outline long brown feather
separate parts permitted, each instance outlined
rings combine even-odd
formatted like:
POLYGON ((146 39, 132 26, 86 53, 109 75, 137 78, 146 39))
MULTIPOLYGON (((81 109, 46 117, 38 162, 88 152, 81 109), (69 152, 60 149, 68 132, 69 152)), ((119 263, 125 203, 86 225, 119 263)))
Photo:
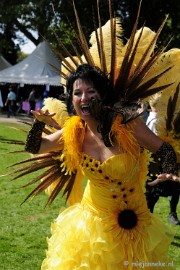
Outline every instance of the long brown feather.
POLYGON ((174 93, 173 97, 170 97, 168 101, 167 112, 166 125, 166 129, 168 132, 171 131, 172 127, 172 124, 174 116, 176 106, 178 98, 180 88, 180 84, 179 84, 176 89, 175 93, 174 93))
POLYGON ((46 190, 51 184, 59 178, 60 178, 59 175, 59 173, 57 172, 55 173, 53 174, 55 175, 50 175, 49 178, 48 178, 45 180, 41 182, 40 183, 38 186, 31 191, 22 203, 23 204, 26 200, 27 202, 28 198, 37 196, 38 195, 42 192, 46 190))
POLYGON ((20 146, 24 145, 24 142, 19 141, 15 141, 6 139, 0 139, 1 144, 2 143, 11 144, 18 145, 22 145, 20 146))
MULTIPOLYGON (((139 62, 134 72, 132 77, 131 78, 132 81, 139 71, 140 70, 141 70, 144 65, 145 61, 146 63, 147 56, 148 56, 150 52, 157 40, 164 26, 166 21, 167 21, 167 16, 161 25, 156 33, 156 34, 150 43, 146 50, 143 54, 142 57, 139 62)), ((162 49, 159 49, 157 53, 156 54, 156 59, 158 55, 159 56, 162 51, 162 49)), ((139 42, 140 38, 137 42, 138 44, 139 42)), ((153 59, 154 57, 152 56, 151 58, 153 59)))
POLYGON ((28 158, 20 162, 14 163, 8 166, 8 168, 12 167, 26 163, 34 161, 38 161, 39 159, 39 161, 45 159, 49 159, 57 156, 61 154, 62 152, 63 151, 59 151, 55 152, 52 152, 41 154, 36 155, 30 158, 28 158))
MULTIPOLYGON (((7 175, 15 174, 21 172, 21 173, 13 178, 13 180, 17 179, 27 174, 29 174, 45 168, 53 165, 56 163, 56 160, 52 159, 47 159, 49 160, 44 161, 46 160, 39 161, 41 162, 36 162, 30 165, 25 166, 21 168, 16 169, 6 174, 7 175)), ((5 176, 4 174, 3 176, 5 176)))
MULTIPOLYGON (((154 53, 154 54, 144 65, 142 69, 136 70, 136 76, 133 76, 133 78, 130 78, 129 82, 127 84, 128 92, 127 90, 126 94, 127 100, 129 96, 133 96, 133 93, 140 84, 143 80, 144 81, 145 76, 153 65, 157 60, 160 55, 161 51, 161 48, 154 53)), ((162 75, 164 74, 163 72, 162 75)))
MULTIPOLYGON (((170 67, 168 68, 159 74, 158 74, 147 81, 146 81, 138 87, 135 88, 133 92, 128 95, 128 101, 138 100, 136 99, 140 98, 144 98, 145 96, 147 97, 150 93, 149 91, 152 86, 156 83, 158 79, 172 68, 173 67, 170 67)), ((169 84, 167 84, 160 87, 162 88, 156 87, 152 88, 154 89, 159 89, 159 91, 166 88, 167 87, 173 84, 171 83, 169 84)))
POLYGON ((179 111, 176 116, 173 122, 174 129, 175 135, 176 137, 177 135, 180 139, 180 111, 179 111))
POLYGON ((99 27, 100 47, 100 54, 101 64, 101 68, 104 73, 107 73, 106 59, 105 57, 104 42, 103 34, 102 29, 101 19, 99 7, 99 0, 97 0, 97 9, 98 19, 99 27))
POLYGON ((171 84, 168 84, 156 87, 149 89, 147 90, 149 91, 145 91, 139 95, 139 94, 138 92, 136 96, 135 94, 133 100, 136 99, 136 100, 140 97, 143 99, 153 95, 156 93, 157 93, 165 89, 173 84, 174 83, 169 83, 171 84))
POLYGON ((50 205, 54 200, 62 189, 63 189, 64 187, 64 189, 62 196, 66 195, 66 201, 67 201, 71 192, 72 188, 74 184, 76 174, 72 174, 71 176, 69 175, 64 175, 61 177, 61 181, 59 181, 57 185, 54 189, 49 198, 46 205, 50 205), (64 186, 66 185, 65 189, 64 186))
POLYGON ((89 51, 89 47, 86 39, 81 26, 79 18, 77 12, 75 5, 74 0, 73 1, 74 11, 76 19, 76 21, 78 29, 79 35, 82 45, 84 55, 86 60, 90 65, 94 66, 94 62, 92 57, 89 51))
MULTIPOLYGON (((52 182, 55 180, 51 180, 54 178, 54 173, 57 172, 57 167, 56 165, 52 167, 51 167, 39 175, 29 182, 21 186, 20 188, 24 188, 34 184, 43 179, 43 181, 49 182, 47 181, 49 181, 51 185, 51 181, 52 182), (52 175, 52 179, 51 178, 52 175)), ((58 177, 61 177, 62 173, 60 172, 62 171, 58 172, 58 177)))
POLYGON ((123 60, 118 77, 115 84, 115 91, 118 93, 120 85, 123 90, 125 85, 126 84, 129 73, 130 68, 129 63, 129 58, 132 52, 132 49, 134 44, 134 40, 135 34, 137 30, 138 23, 140 12, 141 4, 142 0, 141 0, 139 6, 135 23, 129 40, 125 55, 123 59, 123 60))

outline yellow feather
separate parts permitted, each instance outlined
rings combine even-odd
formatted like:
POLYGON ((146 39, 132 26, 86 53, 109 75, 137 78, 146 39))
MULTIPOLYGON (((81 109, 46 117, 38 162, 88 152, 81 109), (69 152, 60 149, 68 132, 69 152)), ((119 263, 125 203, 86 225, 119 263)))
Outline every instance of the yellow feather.
MULTIPOLYGON (((134 47, 136 43, 141 32, 142 31, 142 35, 139 42, 136 53, 133 63, 131 73, 133 72, 136 66, 137 66, 146 50, 150 44, 156 33, 151 30, 150 28, 144 26, 143 31, 142 28, 137 31, 135 35, 134 42, 134 47)), ((128 41, 124 47, 123 46, 122 52, 118 51, 117 54, 117 66, 120 69, 123 60, 129 43, 128 41)), ((155 43, 151 50, 147 56, 147 60, 149 60, 150 57, 153 52, 155 45, 155 43)), ((117 70, 116 73, 120 71, 118 70, 117 70)))
POLYGON ((49 110, 49 112, 56 112, 56 115, 52 118, 62 127, 63 127, 65 122, 69 117, 65 103, 55 98, 46 98, 44 103, 43 110, 49 110))
POLYGON ((123 118, 119 115, 118 115, 113 123, 111 130, 113 134, 114 134, 116 139, 119 144, 119 149, 120 147, 121 151, 130 153, 135 157, 139 156, 139 146, 133 134, 134 121, 132 121, 127 124, 121 124, 121 118, 123 118))
MULTIPOLYGON (((61 73, 65 76, 62 76, 61 80, 61 84, 65 86, 66 86, 66 76, 68 76, 69 72, 70 74, 68 67, 65 65, 64 60, 61 65, 61 73)), ((76 65, 75 64, 70 57, 66 57, 65 60, 69 63, 72 68, 73 69, 75 70, 76 69, 76 65)), ((74 59, 78 64, 78 62, 81 63, 78 61, 78 57, 74 57, 74 59)))
POLYGON ((61 160, 63 160, 62 169, 63 170, 70 174, 76 171, 79 166, 81 156, 80 154, 82 150, 82 145, 84 137, 85 129, 85 127, 80 117, 78 116, 71 116, 65 123, 64 127, 63 136, 64 146, 63 155, 61 156, 61 160))
MULTIPOLYGON (((110 73, 111 63, 111 51, 112 47, 111 38, 111 21, 109 20, 103 27, 102 25, 102 30, 104 46, 104 50, 107 68, 108 73, 110 73)), ((96 66, 101 67, 100 61, 97 44, 95 33, 95 31, 91 33, 90 40, 90 44, 92 45, 90 48, 90 52, 92 56, 96 66)), ((119 20, 117 18, 116 25, 116 47, 117 55, 121 53, 122 52, 123 44, 120 38, 122 35, 122 28, 119 20)), ((100 35, 100 31, 99 29, 97 30, 98 36, 100 35)))
POLYGON ((180 70, 180 49, 175 48, 163 53, 162 53, 158 60, 157 61, 150 69, 144 81, 144 82, 158 74, 159 74, 167 69, 167 68, 172 67, 169 71, 162 75, 154 85, 154 87, 157 87, 172 83, 174 83, 170 86, 166 88, 168 89, 162 91, 165 91, 165 95, 171 95, 173 93, 177 86, 180 80, 179 78, 180 70))

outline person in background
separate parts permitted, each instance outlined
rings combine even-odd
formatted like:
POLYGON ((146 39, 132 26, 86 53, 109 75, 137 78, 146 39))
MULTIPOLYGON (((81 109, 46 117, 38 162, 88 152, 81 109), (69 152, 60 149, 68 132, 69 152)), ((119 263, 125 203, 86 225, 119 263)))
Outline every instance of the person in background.
POLYGON ((9 91, 5 104, 5 106, 9 106, 8 107, 7 117, 9 118, 11 115, 16 116, 16 95, 14 91, 13 91, 11 87, 10 86, 9 91))
POLYGON ((16 105, 17 107, 16 114, 18 114, 22 112, 23 110, 22 111, 23 102, 23 98, 24 97, 20 96, 17 101, 16 105))
POLYGON ((42 108, 44 104, 44 100, 49 97, 49 90, 45 89, 43 92, 43 98, 42 96, 41 106, 40 107, 42 108))
POLYGON ((0 113, 4 105, 3 104, 2 96, 1 91, 0 89, 0 113))
POLYGON ((33 88, 29 95, 28 100, 30 107, 29 115, 30 113, 31 115, 31 110, 35 110, 36 102, 36 97, 35 96, 36 90, 33 88))
MULTIPOLYGON (((152 185, 149 185, 149 182, 146 183, 146 193, 145 191, 148 207, 152 213, 153 213, 155 205, 159 199, 160 196, 167 196, 167 195, 166 191, 164 191, 166 184, 165 182, 162 187, 161 182, 162 181, 157 181, 160 184, 156 186, 152 185)), ((177 207, 179 200, 179 191, 176 187, 176 183, 173 189, 172 188, 172 193, 170 197, 170 208, 169 219, 170 223, 174 224, 175 225, 180 225, 180 220, 178 219, 177 212, 177 207)), ((147 119, 146 124, 151 131, 153 131, 153 133, 157 134, 156 124, 157 122, 157 110, 158 100, 161 94, 157 94, 150 100, 150 104, 151 110, 147 119)), ((157 177, 157 175, 153 173, 156 170, 161 170, 160 165, 160 163, 157 167, 158 160, 154 154, 153 157, 156 162, 157 163, 151 162, 149 168, 149 174, 150 180, 153 180, 154 182, 157 177)))
POLYGON ((143 111, 141 115, 142 119, 144 122, 145 123, 146 123, 148 116, 149 118, 150 106, 148 101, 146 101, 146 102, 142 104, 142 107, 143 111))

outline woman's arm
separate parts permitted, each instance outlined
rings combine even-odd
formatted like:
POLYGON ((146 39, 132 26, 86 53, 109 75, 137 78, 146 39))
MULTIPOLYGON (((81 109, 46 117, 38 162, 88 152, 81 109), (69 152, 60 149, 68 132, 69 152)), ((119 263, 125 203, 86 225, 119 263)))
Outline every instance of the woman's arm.
POLYGON ((135 136, 137 140, 140 145, 141 146, 147 149, 154 154, 153 155, 153 156, 160 166, 159 167, 159 172, 156 172, 160 174, 161 174, 160 179, 167 178, 168 178, 169 173, 171 175, 178 175, 178 167, 176 154, 172 146, 168 143, 164 141, 159 137, 152 132, 141 120, 142 119, 137 119, 136 121, 135 132, 135 136))
POLYGON ((156 153, 159 148, 161 147, 164 142, 163 140, 152 132, 140 118, 137 118, 135 121, 136 124, 135 125, 134 131, 135 137, 137 140, 140 146, 141 146, 149 150, 150 152, 155 153, 156 153))
POLYGON ((62 150, 63 148, 63 144, 60 139, 62 135, 63 130, 58 130, 58 131, 52 134, 48 135, 44 137, 42 137, 42 138, 39 151, 38 150, 38 154, 46 153, 51 151, 55 151, 62 150))
POLYGON ((172 181, 180 183, 180 177, 176 176, 178 175, 170 174, 162 174, 158 175, 157 179, 151 182, 148 182, 149 187, 150 186, 153 186, 165 181, 171 180, 172 181))
POLYGON ((52 118, 55 114, 56 113, 51 113, 47 110, 44 112, 43 110, 39 110, 36 112, 37 111, 32 111, 32 112, 36 119, 35 120, 30 131, 28 133, 25 145, 25 151, 35 154, 47 153, 47 152, 60 150, 63 148, 63 144, 60 140, 63 131, 55 120, 52 118), (45 126, 45 124, 46 124, 60 130, 52 134, 42 137, 42 133, 45 126))

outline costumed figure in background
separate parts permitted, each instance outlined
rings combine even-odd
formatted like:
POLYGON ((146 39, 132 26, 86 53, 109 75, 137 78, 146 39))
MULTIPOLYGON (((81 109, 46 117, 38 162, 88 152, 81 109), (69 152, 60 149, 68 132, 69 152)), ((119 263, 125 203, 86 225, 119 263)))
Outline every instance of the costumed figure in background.
POLYGON ((36 97, 35 96, 36 90, 33 88, 30 93, 28 97, 29 106, 30 110, 29 109, 29 114, 31 114, 31 110, 35 110, 36 102, 36 97))
MULTIPOLYGON (((180 105, 179 84, 177 88, 167 93, 166 91, 151 97, 150 102, 153 111, 151 112, 146 124, 149 128, 164 140, 170 143, 173 147, 176 153, 178 165, 178 169, 180 165, 180 105)), ((177 206, 179 201, 180 191, 180 185, 178 182, 178 177, 176 176, 171 179, 175 182, 171 183, 170 181, 163 183, 163 178, 162 174, 158 180, 157 175, 162 171, 161 164, 155 154, 154 159, 149 166, 149 175, 151 180, 156 180, 152 182, 154 183, 147 182, 146 187, 146 196, 149 209, 153 212, 154 207, 160 196, 166 197, 170 195, 170 208, 169 221, 173 224, 180 225, 180 222, 177 215, 177 206), (158 185, 153 185, 156 183, 158 185)))
MULTIPOLYGON (((41 181, 26 199, 37 195, 45 190, 49 195, 47 205, 51 204, 61 190, 66 197, 68 208, 62 211, 52 225, 52 235, 48 241, 48 248, 45 259, 42 264, 42 270, 76 270, 80 269, 99 270, 130 270, 139 268, 146 263, 146 269, 155 269, 159 269, 158 262, 166 263, 165 269, 175 269, 168 265, 168 248, 172 240, 170 229, 156 216, 149 212, 144 193, 144 186, 147 179, 148 165, 150 158, 148 151, 155 153, 161 158, 163 177, 177 170, 176 155, 171 145, 161 139, 148 129, 141 119, 139 110, 139 101, 164 89, 171 89, 178 81, 180 60, 175 66, 171 58, 180 56, 180 50, 174 49, 166 53, 161 50, 154 51, 155 44, 163 26, 155 33, 145 27, 137 31, 139 11, 129 42, 124 46, 120 38, 122 32, 118 18, 112 18, 110 5, 110 19, 106 25, 102 27, 99 14, 99 27, 91 36, 92 45, 90 49, 83 34, 76 10, 75 11, 79 33, 78 39, 83 53, 75 57, 68 52, 68 58, 62 58, 62 67, 61 74, 66 82, 66 89, 68 109, 73 107, 73 114, 67 110, 65 103, 55 99, 49 98, 45 100, 44 107, 40 110, 32 112, 36 119, 27 136, 25 150, 36 155, 23 162, 29 164, 10 173, 20 173, 17 178, 39 169, 47 169, 33 181, 24 186, 41 181), (85 190, 83 190, 83 179, 87 179, 85 190)), ((67 53, 65 46, 59 41, 63 50, 67 53)))

